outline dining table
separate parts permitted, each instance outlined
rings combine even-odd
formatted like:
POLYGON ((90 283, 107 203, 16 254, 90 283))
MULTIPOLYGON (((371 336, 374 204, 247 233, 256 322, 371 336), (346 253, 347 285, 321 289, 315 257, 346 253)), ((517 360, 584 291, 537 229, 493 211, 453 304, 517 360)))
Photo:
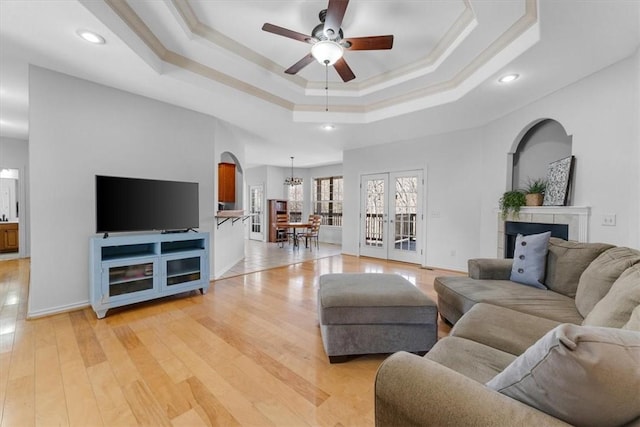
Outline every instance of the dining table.
POLYGON ((294 247, 299 247, 299 241, 298 236, 296 230, 300 228, 305 229, 310 227, 312 223, 306 222, 289 222, 285 224, 284 224, 288 229, 292 229, 293 231, 292 233, 293 237, 294 247))

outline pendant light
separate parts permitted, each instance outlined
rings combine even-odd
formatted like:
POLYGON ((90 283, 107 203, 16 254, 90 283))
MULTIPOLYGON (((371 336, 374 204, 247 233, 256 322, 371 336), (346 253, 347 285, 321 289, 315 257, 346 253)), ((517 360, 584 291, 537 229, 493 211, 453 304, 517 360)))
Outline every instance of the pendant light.
POLYGON ((291 176, 284 179, 284 185, 295 186, 304 184, 302 178, 294 176, 293 165, 294 156, 291 157, 291 176))

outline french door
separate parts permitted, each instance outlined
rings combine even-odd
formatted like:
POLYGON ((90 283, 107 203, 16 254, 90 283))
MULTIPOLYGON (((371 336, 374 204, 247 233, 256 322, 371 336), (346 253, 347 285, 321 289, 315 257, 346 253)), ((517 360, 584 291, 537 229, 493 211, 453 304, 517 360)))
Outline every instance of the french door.
POLYGON ((422 263, 422 238, 423 216, 422 210, 423 184, 423 175, 421 170, 365 175, 361 179, 361 213, 360 254, 366 256, 420 264, 422 263))
POLYGON ((264 234, 263 230, 264 226, 264 211, 263 207, 264 201, 264 194, 263 185, 249 185, 249 211, 252 215, 249 220, 249 239, 254 240, 264 241, 264 234))

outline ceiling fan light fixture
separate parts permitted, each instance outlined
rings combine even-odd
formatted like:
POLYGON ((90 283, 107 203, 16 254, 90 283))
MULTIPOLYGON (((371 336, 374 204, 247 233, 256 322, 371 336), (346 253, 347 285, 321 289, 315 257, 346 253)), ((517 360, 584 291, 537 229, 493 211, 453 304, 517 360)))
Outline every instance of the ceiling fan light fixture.
POLYGON ((343 55, 344 49, 339 43, 329 40, 324 40, 316 43, 311 47, 311 53, 314 58, 322 65, 331 66, 335 64, 343 55))

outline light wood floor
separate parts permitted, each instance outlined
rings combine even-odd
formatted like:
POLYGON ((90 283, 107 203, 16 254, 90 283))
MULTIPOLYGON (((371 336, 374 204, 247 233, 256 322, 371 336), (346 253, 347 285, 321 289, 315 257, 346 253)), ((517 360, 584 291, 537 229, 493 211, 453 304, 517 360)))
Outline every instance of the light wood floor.
MULTIPOLYGON (((400 274, 431 296, 433 277, 451 273, 421 269, 413 265, 338 255, 330 257, 216 281, 205 296, 195 292, 162 300, 110 311, 105 319, 98 320, 91 308, 34 320, 25 320, 29 260, 0 261, 0 417, 2 426, 64 425, 81 426, 202 426, 206 425, 289 426, 372 426, 374 422, 373 403, 374 375, 385 355, 364 356, 342 364, 330 365, 323 350, 316 314, 316 293, 319 274, 334 272, 383 272, 400 274)), ((447 325, 440 325, 440 335, 448 333, 447 325)))

